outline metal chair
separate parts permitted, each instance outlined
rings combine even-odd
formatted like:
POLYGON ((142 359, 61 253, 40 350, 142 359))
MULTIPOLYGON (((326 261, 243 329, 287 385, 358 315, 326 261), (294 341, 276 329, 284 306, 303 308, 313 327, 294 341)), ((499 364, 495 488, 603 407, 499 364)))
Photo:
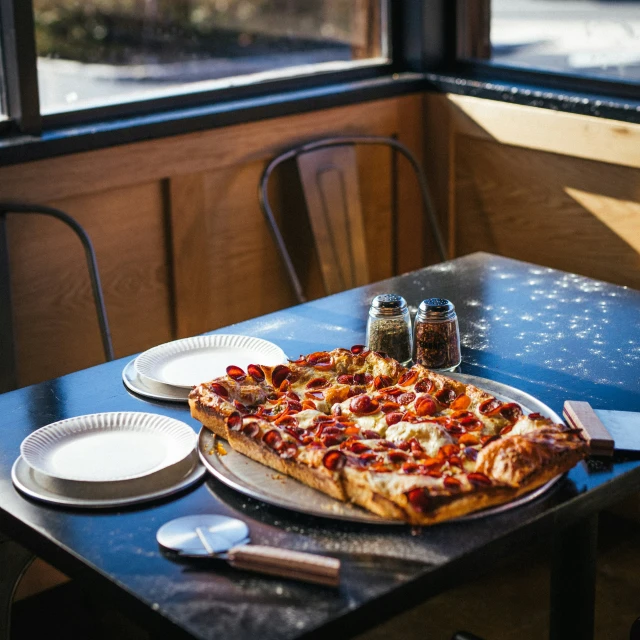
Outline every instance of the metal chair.
POLYGON ((285 266, 298 302, 302 303, 307 299, 290 253, 269 201, 268 190, 270 179, 275 169, 284 162, 295 159, 300 177, 321 269, 326 294, 369 283, 368 269, 355 154, 355 145, 383 145, 401 154, 410 163, 420 187, 424 216, 430 227, 441 260, 446 260, 447 253, 439 228, 425 175, 413 153, 404 145, 393 138, 374 136, 346 136, 318 140, 287 150, 270 161, 263 172, 259 186, 259 201, 285 266))
MULTIPOLYGON (((63 222, 75 232, 84 248, 100 330, 105 360, 110 361, 114 359, 113 349, 96 259, 92 244, 86 232, 77 221, 66 213, 52 207, 12 202, 0 202, 0 351, 2 358, 0 369, 0 393, 14 389, 17 385, 15 350, 15 341, 11 303, 8 242, 6 224, 7 214, 37 214, 51 216, 63 222)), ((0 640, 8 640, 10 636, 10 618, 12 602, 18 582, 35 557, 19 544, 0 535, 0 565, 2 569, 2 578, 0 582, 0 640)))
POLYGON ((106 361, 112 361, 114 356, 111 338, 95 254, 89 237, 81 225, 69 215, 53 207, 13 202, 0 202, 0 351, 3 355, 0 370, 0 393, 17 388, 17 380, 15 347, 9 271, 9 251, 6 224, 7 214, 36 214, 54 217, 64 223, 76 233, 84 248, 102 341, 106 361))

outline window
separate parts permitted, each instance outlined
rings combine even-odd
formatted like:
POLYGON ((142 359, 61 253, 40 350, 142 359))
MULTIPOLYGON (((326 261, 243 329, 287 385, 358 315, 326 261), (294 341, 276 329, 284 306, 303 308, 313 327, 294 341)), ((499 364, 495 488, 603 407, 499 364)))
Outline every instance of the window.
POLYGON ((491 0, 490 41, 490 59, 494 62, 526 69, 542 70, 626 82, 640 82, 640 0, 491 0))
POLYGON ((262 82, 278 78, 385 63, 388 58, 386 2, 379 0, 33 0, 41 114, 48 114, 164 96, 262 82))
POLYGON ((6 95, 6 86, 4 74, 4 61, 1 36, 0 37, 0 121, 7 120, 6 95))

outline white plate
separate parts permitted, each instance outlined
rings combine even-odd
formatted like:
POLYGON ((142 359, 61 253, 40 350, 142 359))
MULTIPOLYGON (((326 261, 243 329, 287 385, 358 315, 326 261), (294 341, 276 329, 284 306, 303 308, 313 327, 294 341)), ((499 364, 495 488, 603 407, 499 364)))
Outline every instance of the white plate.
POLYGON ((177 402, 182 402, 186 403, 188 401, 189 389, 182 388, 153 382, 137 374, 135 367, 135 358, 124 367, 122 374, 122 378, 125 385, 129 390, 139 395, 155 400, 177 402))
POLYGON ((245 370, 248 364, 261 364, 273 366, 287 362, 286 354, 277 345, 262 339, 248 336, 215 334, 183 339, 160 345, 141 354, 135 361, 135 367, 139 376, 156 383, 189 389, 196 385, 224 375, 229 365, 236 365, 245 370))
POLYGON ((199 481, 207 470, 199 463, 195 452, 185 462, 185 466, 179 470, 175 468, 171 477, 167 476, 160 482, 156 481, 152 487, 148 486, 147 478, 115 483, 79 483, 71 481, 59 481, 54 484, 48 476, 43 476, 29 466, 20 455, 12 467, 12 480, 15 487, 29 497, 49 503, 63 506, 101 509, 136 504, 162 498, 176 493, 199 481))
POLYGON ((185 423, 162 415, 134 412, 114 412, 80 416, 53 423, 39 429, 26 438, 21 445, 21 457, 35 470, 51 478, 81 482, 115 482, 140 478, 156 473, 178 464, 190 455, 196 445, 196 435, 191 427, 185 423))

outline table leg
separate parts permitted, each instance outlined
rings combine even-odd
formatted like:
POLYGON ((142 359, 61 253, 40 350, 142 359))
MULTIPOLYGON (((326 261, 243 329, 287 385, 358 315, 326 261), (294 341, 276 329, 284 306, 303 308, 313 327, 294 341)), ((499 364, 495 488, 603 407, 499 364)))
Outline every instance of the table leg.
POLYGON ((594 640, 595 591, 597 548, 598 514, 596 513, 554 534, 551 568, 550 640, 594 640))
POLYGON ((1 569, 0 576, 0 640, 10 640, 10 620, 13 597, 20 578, 34 559, 34 555, 18 544, 5 538, 0 537, 0 565, 1 569))

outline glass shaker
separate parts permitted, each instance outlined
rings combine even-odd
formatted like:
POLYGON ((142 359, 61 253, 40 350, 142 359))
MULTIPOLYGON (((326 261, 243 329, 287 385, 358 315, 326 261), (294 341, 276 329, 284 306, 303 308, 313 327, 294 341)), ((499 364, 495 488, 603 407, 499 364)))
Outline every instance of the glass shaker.
POLYGON ((414 361, 436 371, 451 371, 457 367, 461 361, 460 339, 458 321, 454 305, 448 300, 440 298, 430 298, 422 301, 416 314, 414 330, 414 361))
POLYGON ((367 349, 384 353, 405 365, 411 361, 412 353, 412 344, 411 321, 406 301, 402 296, 394 294, 383 294, 375 297, 370 306, 367 327, 367 349))

